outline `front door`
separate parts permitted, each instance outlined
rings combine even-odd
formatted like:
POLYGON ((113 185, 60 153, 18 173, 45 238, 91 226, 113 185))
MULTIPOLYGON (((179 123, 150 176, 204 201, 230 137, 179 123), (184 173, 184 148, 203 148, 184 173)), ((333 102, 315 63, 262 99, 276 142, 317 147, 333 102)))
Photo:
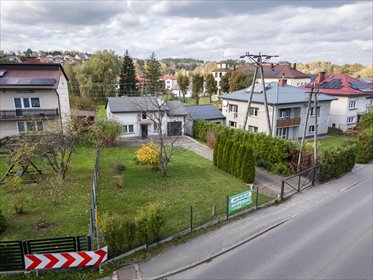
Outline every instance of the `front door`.
POLYGON ((148 125, 146 125, 142 124, 141 127, 141 135, 143 139, 146 139, 148 136, 148 125))

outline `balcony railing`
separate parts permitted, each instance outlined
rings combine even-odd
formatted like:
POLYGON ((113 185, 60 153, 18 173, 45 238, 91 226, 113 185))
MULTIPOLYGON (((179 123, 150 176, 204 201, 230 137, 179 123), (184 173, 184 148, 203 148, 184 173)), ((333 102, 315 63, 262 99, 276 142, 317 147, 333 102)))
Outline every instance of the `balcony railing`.
POLYGON ((5 110, 0 110, 0 119, 5 120, 3 119, 10 120, 26 119, 37 118, 51 118, 59 116, 58 108, 54 109, 25 109, 5 110))
POLYGON ((277 122, 277 128, 283 127, 298 126, 300 123, 301 118, 299 117, 295 118, 289 119, 278 119, 277 122))

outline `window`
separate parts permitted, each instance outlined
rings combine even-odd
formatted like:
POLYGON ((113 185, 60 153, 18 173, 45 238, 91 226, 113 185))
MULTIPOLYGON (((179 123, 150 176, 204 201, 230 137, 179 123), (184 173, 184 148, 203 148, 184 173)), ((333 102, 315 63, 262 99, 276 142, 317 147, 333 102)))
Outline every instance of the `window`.
POLYGON ((253 126, 249 125, 248 127, 248 131, 256 133, 258 132, 258 127, 253 126))
POLYGON ((238 105, 231 105, 230 103, 229 108, 229 112, 231 113, 232 112, 237 113, 238 111, 238 105))
POLYGON ((142 119, 147 119, 147 114, 143 112, 142 115, 142 119))
POLYGON ((347 120, 347 124, 350 124, 355 122, 355 117, 348 117, 347 120))
POLYGON ((229 121, 229 126, 235 128, 237 127, 237 122, 229 121))
POLYGON ((23 98, 24 109, 25 108, 30 108, 30 102, 29 98, 23 98))
POLYGON ((259 110, 259 108, 251 107, 250 106, 249 115, 252 116, 258 116, 259 110))
POLYGON ((39 98, 31 98, 31 102, 32 108, 39 108, 40 106, 40 102, 39 98))
POLYGON ((21 99, 19 98, 14 98, 15 109, 16 108, 22 108, 22 106, 21 99))
POLYGON ((14 98, 14 102, 16 110, 17 109, 34 108, 40 108, 40 100, 38 97, 34 97, 32 98, 14 98))
POLYGON ((134 133, 134 125, 126 125, 122 126, 124 127, 124 134, 130 134, 134 133))
POLYGON ((279 118, 282 119, 290 119, 290 117, 291 109, 280 109, 279 114, 279 118))
POLYGON ((219 73, 219 77, 222 77, 222 73, 219 73))
POLYGON ((289 128, 287 127, 283 127, 285 128, 278 128, 276 132, 276 136, 282 139, 287 139, 288 137, 289 128))
POLYGON ((157 123, 155 123, 154 122, 153 127, 154 132, 157 132, 159 129, 159 127, 157 123))
POLYGON ((313 134, 315 130, 315 128, 312 124, 312 126, 309 126, 308 131, 309 134, 313 134))
POLYGON ((351 110, 356 109, 357 102, 355 101, 357 100, 353 100, 349 101, 349 109, 351 110))
MULTIPOLYGON (((310 116, 314 116, 315 112, 314 111, 314 107, 311 107, 310 114, 310 116)), ((320 106, 318 106, 316 110, 318 118, 320 115, 320 106)))
POLYGON ((366 107, 370 107, 373 106, 373 99, 367 99, 366 102, 366 107))
POLYGON ((35 130, 42 131, 43 129, 43 122, 41 121, 35 121, 37 122, 32 121, 28 121, 26 122, 17 122, 17 128, 18 132, 32 131, 35 130))

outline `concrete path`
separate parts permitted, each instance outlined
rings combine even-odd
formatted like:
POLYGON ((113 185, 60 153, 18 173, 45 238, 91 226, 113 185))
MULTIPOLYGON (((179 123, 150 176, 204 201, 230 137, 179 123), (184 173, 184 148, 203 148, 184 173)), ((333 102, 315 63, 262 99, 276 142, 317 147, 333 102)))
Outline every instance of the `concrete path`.
POLYGON ((266 208, 253 212, 245 217, 225 225, 219 229, 201 235, 185 243, 167 249, 150 259, 135 265, 125 267, 112 275, 104 279, 164 279, 173 274, 184 270, 209 260, 247 242, 284 222, 326 202, 330 199, 341 194, 344 191, 353 187, 360 182, 367 182, 373 184, 372 171, 373 163, 365 165, 357 164, 351 172, 340 178, 312 188, 292 197, 283 203, 266 208), (120 273, 123 278, 117 278, 120 273))

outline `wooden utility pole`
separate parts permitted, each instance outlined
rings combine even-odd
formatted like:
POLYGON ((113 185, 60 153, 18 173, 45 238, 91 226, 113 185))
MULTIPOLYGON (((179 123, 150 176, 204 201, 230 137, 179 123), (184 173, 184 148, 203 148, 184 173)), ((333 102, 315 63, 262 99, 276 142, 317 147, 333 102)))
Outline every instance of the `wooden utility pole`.
POLYGON ((278 55, 262 55, 260 52, 258 55, 250 54, 248 51, 246 54, 241 56, 240 58, 244 58, 247 57, 255 66, 255 70, 253 79, 249 96, 248 101, 245 119, 244 120, 243 130, 247 130, 247 124, 249 116, 250 108, 256 80, 258 71, 260 72, 264 98, 264 102, 267 122, 269 134, 270 135, 272 136, 272 131, 271 124, 269 116, 268 104, 267 101, 266 89, 265 85, 264 78, 263 64, 267 63, 272 57, 278 57, 278 55))
POLYGON ((317 106, 317 98, 318 88, 317 90, 314 94, 314 167, 317 163, 317 156, 318 146, 317 139, 318 139, 317 135, 318 131, 317 126, 317 119, 318 115, 317 106))

